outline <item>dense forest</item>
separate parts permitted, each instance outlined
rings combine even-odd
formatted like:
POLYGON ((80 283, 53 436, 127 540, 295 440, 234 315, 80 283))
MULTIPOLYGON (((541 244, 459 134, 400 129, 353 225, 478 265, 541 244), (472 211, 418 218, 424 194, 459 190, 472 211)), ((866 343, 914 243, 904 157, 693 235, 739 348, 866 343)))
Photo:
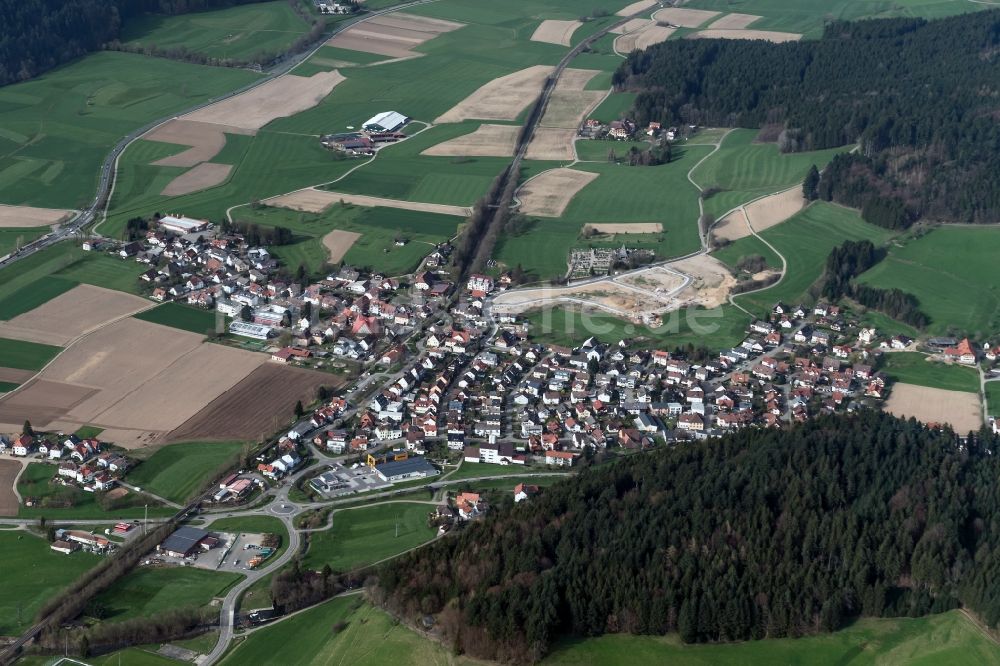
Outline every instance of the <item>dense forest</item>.
POLYGON ((149 12, 171 15, 246 4, 260 0, 0 0, 0 85, 26 80, 52 68, 100 48, 105 44, 118 38, 123 22, 130 17, 149 12))
POLYGON ((929 22, 922 19, 891 19, 828 23, 822 39, 782 44, 736 40, 671 40, 631 54, 613 76, 616 88, 639 91, 633 110, 640 125, 655 120, 670 124, 782 128, 778 146, 787 151, 819 149, 858 143, 859 151, 834 160, 815 189, 819 197, 861 208, 867 221, 891 228, 903 228, 919 218, 967 222, 1000 222, 1000 130, 997 98, 1000 93, 1000 11, 992 10, 929 22))
POLYGON ((955 435, 869 410, 850 415, 821 417, 786 430, 747 430, 721 438, 629 457, 584 470, 572 480, 546 488, 538 498, 497 511, 462 531, 404 556, 380 569, 373 598, 391 611, 416 622, 433 614, 437 631, 461 653, 504 661, 529 662, 541 658, 556 639, 569 635, 585 637, 610 632, 657 634, 677 631, 686 642, 727 641, 801 635, 834 630, 856 616, 918 616, 964 605, 994 627, 1000 618, 1000 496, 997 492, 1000 459, 990 454, 1000 442, 984 430, 960 446, 955 435))

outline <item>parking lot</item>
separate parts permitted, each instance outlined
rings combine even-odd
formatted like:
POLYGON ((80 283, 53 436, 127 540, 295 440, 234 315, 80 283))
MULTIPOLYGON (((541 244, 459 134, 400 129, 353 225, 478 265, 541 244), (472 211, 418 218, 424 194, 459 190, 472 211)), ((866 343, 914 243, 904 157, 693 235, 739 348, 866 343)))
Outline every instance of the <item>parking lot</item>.
POLYGON ((328 465, 329 470, 321 474, 310 481, 310 486, 319 493, 328 498, 333 498, 376 490, 386 489, 392 487, 391 483, 381 480, 369 467, 362 465, 358 465, 353 468, 348 468, 335 463, 328 465))

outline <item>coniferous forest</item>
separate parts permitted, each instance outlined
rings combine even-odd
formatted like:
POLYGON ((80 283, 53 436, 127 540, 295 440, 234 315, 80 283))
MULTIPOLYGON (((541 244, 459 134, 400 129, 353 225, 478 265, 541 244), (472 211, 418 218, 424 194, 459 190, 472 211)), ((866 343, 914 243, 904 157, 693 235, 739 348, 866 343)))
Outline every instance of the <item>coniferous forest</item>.
POLYGON ((380 570, 375 598, 388 609, 416 622, 434 614, 436 628, 457 650, 478 657, 525 663, 541 658, 556 639, 569 635, 585 637, 610 632, 653 634, 676 632, 687 642, 725 641, 793 636, 835 630, 857 616, 919 616, 965 605, 994 627, 1000 619, 1000 505, 998 439, 984 431, 960 446, 954 434, 865 410, 854 415, 821 417, 786 430, 747 430, 719 439, 636 455, 581 471, 574 479, 545 489, 540 497, 496 511, 460 532, 395 560, 380 570))
POLYGON ((825 172, 817 189, 818 197, 860 208, 868 222, 891 228, 904 228, 919 218, 980 223, 1000 221, 1000 126, 998 119, 1000 80, 1000 11, 993 10, 940 20, 892 19, 829 23, 820 40, 775 44, 762 41, 674 39, 631 54, 613 76, 616 88, 639 91, 633 110, 640 125, 653 121, 714 126, 783 127, 778 145, 785 151, 823 149, 858 142, 858 152, 837 157, 825 172))

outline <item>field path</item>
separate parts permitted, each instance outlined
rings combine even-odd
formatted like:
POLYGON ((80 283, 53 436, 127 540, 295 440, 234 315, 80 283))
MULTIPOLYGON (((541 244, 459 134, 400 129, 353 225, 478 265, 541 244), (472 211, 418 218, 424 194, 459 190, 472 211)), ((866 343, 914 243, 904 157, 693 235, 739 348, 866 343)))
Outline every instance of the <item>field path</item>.
MULTIPOLYGON (((728 135, 736 129, 731 127, 712 144, 702 144, 705 145, 714 145, 713 150, 704 156, 693 165, 687 174, 688 181, 698 189, 699 193, 704 192, 704 188, 697 183, 693 177, 694 171, 720 149, 723 142, 728 135)), ((708 252, 708 241, 709 229, 701 229, 701 220, 704 213, 703 201, 700 195, 698 199, 699 213, 699 217, 697 221, 701 243, 704 252, 708 252)))

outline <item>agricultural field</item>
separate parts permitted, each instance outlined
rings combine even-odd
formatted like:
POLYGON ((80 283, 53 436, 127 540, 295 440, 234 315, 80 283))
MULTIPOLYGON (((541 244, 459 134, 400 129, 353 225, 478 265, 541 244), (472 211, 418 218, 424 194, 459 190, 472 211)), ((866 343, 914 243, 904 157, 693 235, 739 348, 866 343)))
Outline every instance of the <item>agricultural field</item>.
POLYGON ((6 572, 17 572, 17 575, 7 575, 4 584, 4 592, 0 597, 0 636, 17 635, 33 624, 36 615, 43 604, 101 560, 100 556, 79 552, 67 556, 50 550, 48 541, 23 530, 2 530, 0 534, 0 552, 4 552, 4 567, 6 572))
POLYGON ((915 352, 895 352, 884 354, 881 368, 893 381, 940 389, 978 393, 980 387, 978 374, 975 369, 958 365, 929 361, 926 355, 915 352))
POLYGON ((180 503, 187 501, 203 489, 215 477, 219 476, 225 468, 237 462, 245 447, 241 441, 224 442, 192 442, 171 444, 162 446, 127 475, 130 483, 158 496, 180 503))
POLYGON ((756 143, 757 130, 737 129, 725 135, 720 148, 694 170, 692 177, 704 189, 716 188, 721 190, 705 200, 705 212, 718 217, 735 207, 752 199, 779 191, 802 182, 810 167, 815 164, 821 170, 837 153, 847 151, 849 147, 807 152, 781 154, 776 143, 756 143))
POLYGON ((334 571, 347 571, 357 567, 366 566, 394 556, 431 540, 436 530, 427 526, 427 516, 434 509, 431 503, 387 502, 367 507, 339 511, 333 516, 332 528, 311 534, 309 547, 303 559, 303 568, 319 570, 328 563, 334 571))
POLYGON ((204 607, 215 597, 223 596, 226 590, 244 577, 240 574, 207 570, 194 567, 140 567, 133 570, 95 598, 94 603, 104 607, 106 615, 101 621, 112 622, 123 621, 139 617, 150 617, 161 613, 186 607, 204 607))
POLYGON ((216 312, 175 302, 168 302, 134 316, 138 319, 194 333, 203 334, 216 331, 216 312))
POLYGON ((50 484, 57 472, 57 465, 41 463, 29 463, 18 480, 17 489, 22 498, 34 498, 39 502, 33 507, 20 506, 16 515, 22 518, 39 518, 43 516, 50 519, 99 519, 138 518, 144 515, 144 507, 148 504, 148 515, 152 517, 169 516, 176 510, 161 505, 158 501, 146 495, 130 492, 120 499, 111 501, 78 488, 50 484))
POLYGON ((920 309, 931 318, 927 331, 932 334, 945 334, 951 331, 962 331, 981 338, 1000 330, 1000 286, 996 279, 996 257, 1000 249, 1000 230, 993 228, 959 227, 940 226, 914 239, 905 239, 890 246, 888 256, 858 278, 859 282, 886 289, 897 288, 917 297, 920 309), (955 257, 961 257, 961 264, 956 264, 955 257))
POLYGON ((98 52, 26 82, 4 87, 0 93, 0 199, 3 203, 64 208, 82 208, 93 198, 101 161, 112 146, 126 133, 159 118, 254 81, 259 75, 240 69, 209 67, 119 52, 98 52))
POLYGON ((132 18, 127 22, 121 38, 126 47, 133 48, 154 45, 161 49, 181 49, 190 52, 203 54, 211 58, 244 60, 264 54, 276 54, 285 51, 297 39, 306 33, 310 27, 282 0, 273 0, 212 11, 206 11, 176 16, 149 15, 132 18))
MULTIPOLYGON (((863 221, 856 211, 825 203, 814 203, 791 219, 765 231, 761 235, 783 255, 787 262, 787 271, 782 280, 771 288, 751 294, 734 297, 737 303, 761 316, 769 311, 777 301, 793 304, 808 298, 810 288, 820 276, 824 268, 827 257, 832 249, 847 240, 871 240, 878 248, 890 239, 890 232, 863 221)), ((742 248, 747 239, 742 239, 732 244, 742 248)))
POLYGON ((9 368, 25 370, 39 370, 55 357, 61 350, 59 347, 31 342, 4 338, 0 338, 0 368, 9 368))

